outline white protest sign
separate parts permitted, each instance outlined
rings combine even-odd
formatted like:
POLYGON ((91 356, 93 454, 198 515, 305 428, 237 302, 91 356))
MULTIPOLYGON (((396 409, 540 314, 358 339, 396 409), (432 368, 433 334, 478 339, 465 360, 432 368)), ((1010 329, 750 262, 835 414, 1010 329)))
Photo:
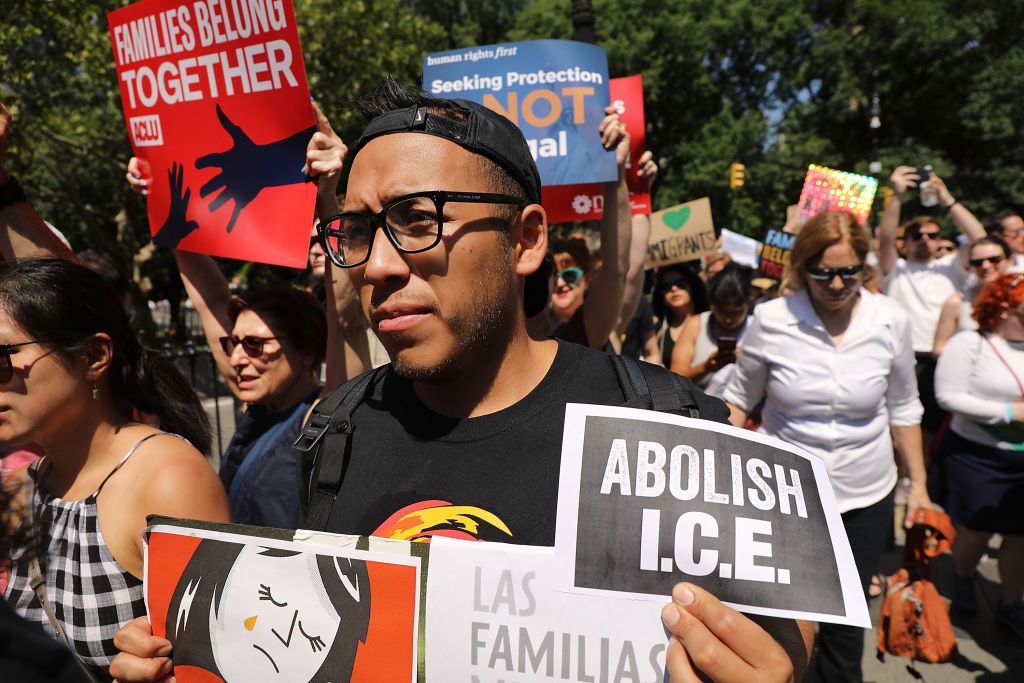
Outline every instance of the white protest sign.
POLYGON ((721 232, 721 250, 730 255, 733 261, 751 267, 757 267, 759 257, 762 245, 759 241, 724 228, 721 232))
POLYGON ((665 601, 677 581, 692 581, 734 607, 749 613, 870 627, 869 614, 850 547, 824 466, 819 458, 771 437, 725 425, 658 412, 595 405, 567 404, 560 475, 556 535, 558 587, 576 593, 665 601))
POLYGON ((464 541, 435 537, 431 542, 426 615, 426 673, 428 682, 470 681, 477 683, 512 681, 519 683, 546 681, 663 681, 667 636, 660 619, 660 603, 572 594, 554 590, 555 549, 464 541))

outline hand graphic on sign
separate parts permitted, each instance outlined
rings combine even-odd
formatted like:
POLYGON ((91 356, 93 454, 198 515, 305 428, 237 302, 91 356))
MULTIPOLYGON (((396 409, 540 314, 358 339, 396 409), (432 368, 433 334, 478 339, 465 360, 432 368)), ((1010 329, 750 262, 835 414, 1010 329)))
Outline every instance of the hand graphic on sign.
POLYGON ((187 211, 191 193, 191 188, 182 191, 184 187, 183 166, 177 162, 173 162, 172 169, 167 172, 169 181, 170 193, 170 205, 167 218, 153 238, 155 244, 162 247, 176 248, 180 241, 200 226, 196 220, 188 220, 187 211))
POLYGON ((234 208, 227 225, 227 232, 231 232, 241 212, 264 188, 287 185, 304 182, 303 164, 307 143, 315 128, 311 126, 283 139, 266 144, 257 144, 237 125, 230 120, 218 104, 216 109, 219 120, 232 140, 232 146, 225 151, 207 154, 197 159, 195 165, 197 169, 215 167, 221 170, 200 188, 200 196, 204 198, 216 192, 221 191, 209 204, 210 211, 216 211, 230 200, 234 200, 234 208))

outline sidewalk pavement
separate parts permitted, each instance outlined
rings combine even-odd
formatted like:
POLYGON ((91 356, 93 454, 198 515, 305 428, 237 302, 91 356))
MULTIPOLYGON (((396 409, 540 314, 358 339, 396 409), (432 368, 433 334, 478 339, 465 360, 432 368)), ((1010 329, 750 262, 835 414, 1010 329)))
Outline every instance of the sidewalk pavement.
MULTIPOLYGON (((969 617, 959 614, 954 606, 951 615, 958 644, 959 655, 952 662, 941 664, 914 663, 919 679, 908 669, 909 660, 886 655, 884 662, 879 662, 876 656, 878 616, 882 605, 881 597, 869 602, 873 623, 877 628, 865 632, 865 645, 863 661, 864 681, 874 683, 912 683, 916 680, 922 680, 926 683, 981 682, 988 683, 1005 682, 1024 683, 1024 641, 994 620, 995 609, 999 599, 1000 587, 997 567, 998 541, 997 536, 979 567, 977 587, 979 609, 977 614, 969 617)), ((933 567, 932 578, 942 596, 949 598, 952 594, 952 562, 950 554, 937 558, 933 567)), ((884 556, 880 571, 887 574, 894 573, 902 561, 902 533, 898 532, 896 549, 884 556)), ((897 510, 896 519, 902 519, 902 510, 897 510)))

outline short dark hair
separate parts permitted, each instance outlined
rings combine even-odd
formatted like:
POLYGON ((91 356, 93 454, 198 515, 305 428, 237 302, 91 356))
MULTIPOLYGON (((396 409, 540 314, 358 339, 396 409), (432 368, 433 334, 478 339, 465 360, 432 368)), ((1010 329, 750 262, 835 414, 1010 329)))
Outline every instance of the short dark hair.
POLYGON ((936 226, 941 231, 941 226, 935 218, 931 216, 918 216, 901 225, 904 230, 904 238, 920 239, 920 230, 923 226, 931 224, 936 226))
POLYGON ((269 285, 253 291, 244 298, 235 297, 228 303, 228 313, 233 326, 242 311, 250 310, 260 317, 274 332, 276 336, 281 336, 296 350, 313 359, 315 366, 324 361, 327 335, 325 312, 310 293, 287 285, 269 285))
POLYGON ((555 239, 550 241, 549 246, 549 254, 556 255, 560 253, 568 253, 584 272, 589 274, 593 267, 593 258, 586 243, 582 238, 575 237, 564 239, 555 239))
POLYGON ((751 281, 753 272, 751 268, 731 261, 720 271, 711 278, 708 287, 708 297, 712 305, 720 305, 733 302, 748 302, 750 298, 752 289, 751 281))
POLYGON ((1018 211, 1011 209, 1005 209, 994 214, 989 215, 984 218, 982 222, 986 230, 989 235, 1001 235, 1005 233, 1005 226, 1002 224, 1005 219, 1020 215, 1018 211))
MULTIPOLYGON (((369 120, 390 112, 411 107, 424 107, 430 114, 461 122, 468 120, 467 112, 454 101, 433 97, 420 89, 409 88, 402 85, 390 75, 375 90, 357 101, 358 110, 369 120)), ((530 203, 526 189, 504 168, 490 159, 481 155, 476 155, 495 192, 509 195, 523 200, 524 205, 530 203)), ((498 205, 497 211, 503 219, 513 221, 521 208, 513 205, 498 205)))

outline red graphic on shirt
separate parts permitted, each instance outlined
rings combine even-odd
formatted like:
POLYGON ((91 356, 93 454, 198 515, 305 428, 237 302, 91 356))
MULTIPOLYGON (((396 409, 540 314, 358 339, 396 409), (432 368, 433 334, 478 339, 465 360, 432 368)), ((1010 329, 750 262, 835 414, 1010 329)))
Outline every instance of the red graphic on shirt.
POLYGON ((429 500, 409 505, 399 510, 382 523, 371 535, 378 537, 416 542, 429 542, 432 536, 440 536, 463 540, 483 540, 480 536, 489 535, 488 531, 497 530, 510 537, 512 533, 502 520, 494 514, 473 506, 459 506, 443 500, 429 500))

